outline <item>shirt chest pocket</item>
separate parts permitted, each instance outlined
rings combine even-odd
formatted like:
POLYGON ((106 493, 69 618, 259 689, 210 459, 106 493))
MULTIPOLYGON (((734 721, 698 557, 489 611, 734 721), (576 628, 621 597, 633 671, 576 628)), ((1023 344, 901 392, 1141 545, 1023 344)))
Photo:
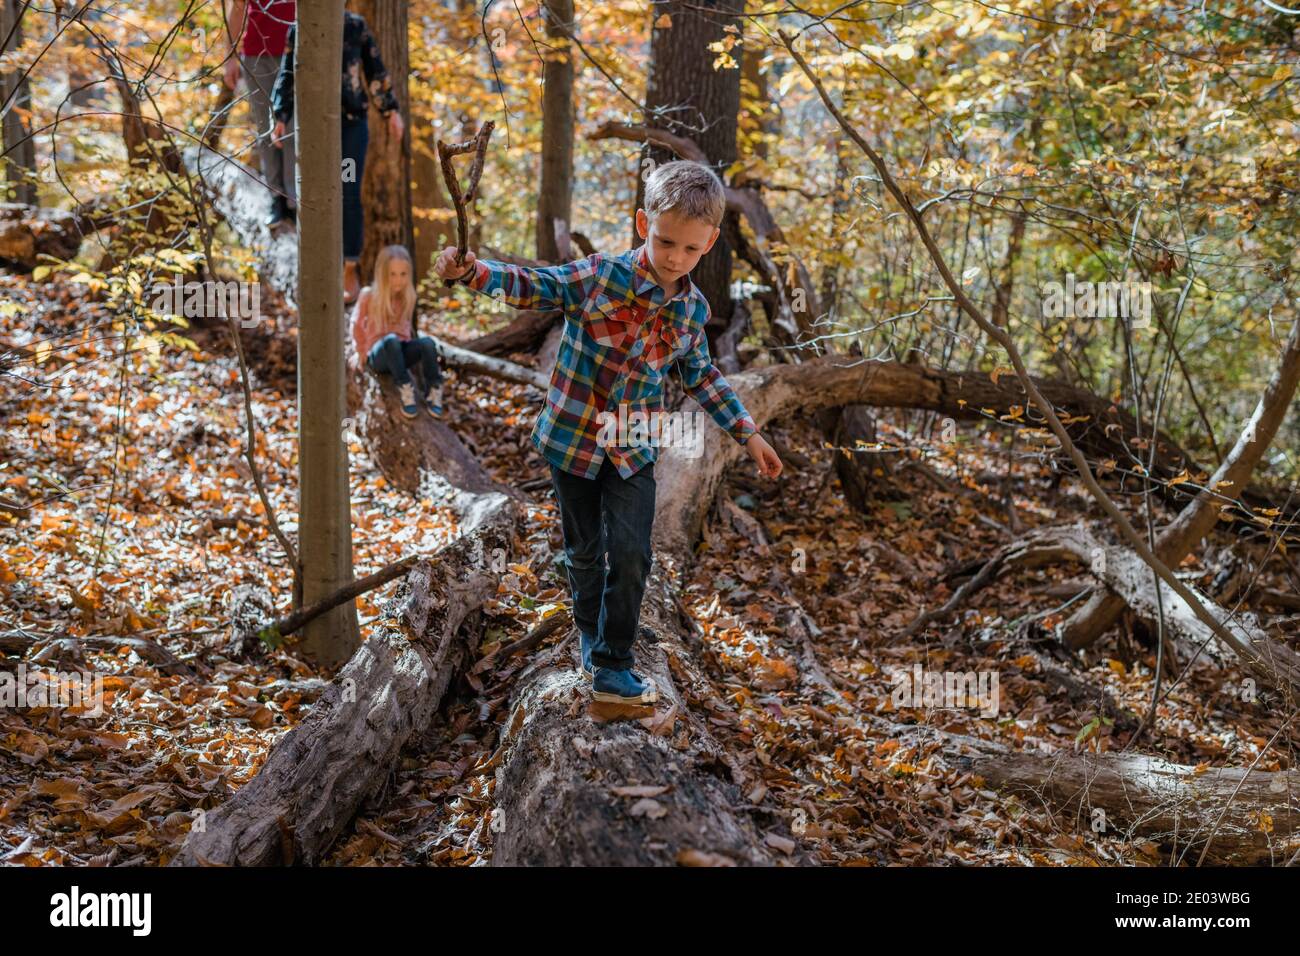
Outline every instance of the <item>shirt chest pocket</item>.
POLYGON ((616 349, 625 351, 631 347, 641 326, 639 314, 624 300, 604 295, 597 295, 590 303, 587 310, 587 332, 596 344, 607 349, 616 349))
POLYGON ((659 332, 659 343, 657 347, 652 349, 652 353, 648 360, 652 367, 661 372, 672 362, 680 358, 689 350, 689 339, 671 320, 669 316, 665 315, 660 323, 659 332))

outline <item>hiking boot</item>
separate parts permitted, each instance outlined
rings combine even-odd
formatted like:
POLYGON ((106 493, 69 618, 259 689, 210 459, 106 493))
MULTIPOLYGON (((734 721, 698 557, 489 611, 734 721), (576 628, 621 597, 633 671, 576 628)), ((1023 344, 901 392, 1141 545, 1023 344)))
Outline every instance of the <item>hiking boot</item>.
POLYGON ((360 289, 359 264, 353 260, 345 260, 344 267, 344 294, 343 301, 345 305, 352 305, 358 297, 360 289))
POLYGON ((264 225, 273 229, 285 221, 288 217, 288 207, 286 197, 277 194, 272 196, 271 210, 268 216, 264 221, 264 225))
POLYGON ((415 418, 417 411, 413 385, 409 382, 398 386, 398 391, 402 414, 408 418, 415 418))
POLYGON ((433 417, 440 417, 442 414, 442 403, 443 397, 442 390, 442 386, 438 385, 431 389, 426 396, 425 401, 427 409, 433 417))
POLYGON ((618 669, 596 666, 594 670, 593 685, 593 699, 597 701, 624 704, 649 704, 657 701, 657 692, 652 678, 641 679, 629 669, 618 669))

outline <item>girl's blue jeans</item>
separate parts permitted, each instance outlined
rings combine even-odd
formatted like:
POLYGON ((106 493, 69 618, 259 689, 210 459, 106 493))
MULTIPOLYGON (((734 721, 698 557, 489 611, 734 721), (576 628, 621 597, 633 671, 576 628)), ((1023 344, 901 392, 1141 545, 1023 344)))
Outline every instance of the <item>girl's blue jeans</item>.
POLYGON ((379 340, 373 345, 367 357, 367 365, 376 374, 389 373, 397 385, 408 384, 411 380, 409 369, 419 367, 425 391, 442 383, 442 375, 437 355, 437 345, 431 337, 423 336, 407 341, 401 340, 397 335, 390 333, 379 340))

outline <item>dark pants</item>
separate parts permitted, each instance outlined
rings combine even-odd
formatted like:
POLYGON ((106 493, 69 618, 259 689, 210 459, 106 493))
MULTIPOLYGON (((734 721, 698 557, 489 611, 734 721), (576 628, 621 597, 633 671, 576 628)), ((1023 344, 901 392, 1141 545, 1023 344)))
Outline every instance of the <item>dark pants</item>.
POLYGON ((396 335, 391 333, 378 340, 372 347, 367 358, 371 371, 377 374, 386 372, 391 375, 397 385, 404 385, 411 381, 409 369, 419 365, 425 390, 442 383, 442 376, 437 355, 437 346, 433 339, 423 336, 405 342, 396 335))
POLYGON ((364 117, 356 121, 345 120, 341 123, 342 137, 342 155, 345 162, 350 159, 355 161, 355 176, 345 164, 345 176, 342 186, 343 235, 344 259, 359 260, 363 245, 363 214, 361 191, 365 160, 369 137, 367 121, 364 117))
POLYGON ((582 633, 594 638, 591 658, 595 666, 622 669, 633 667, 632 647, 638 631, 640 609, 651 562, 651 535, 655 506, 654 463, 649 464, 626 480, 607 457, 593 479, 578 477, 551 466, 552 478, 559 506, 575 622, 582 633))

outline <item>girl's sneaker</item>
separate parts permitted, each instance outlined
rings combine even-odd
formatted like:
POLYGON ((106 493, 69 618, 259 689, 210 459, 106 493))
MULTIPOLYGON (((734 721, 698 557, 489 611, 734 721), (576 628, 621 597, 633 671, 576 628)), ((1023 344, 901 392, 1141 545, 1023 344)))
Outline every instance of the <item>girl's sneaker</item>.
POLYGON ((597 701, 624 704, 649 704, 657 701, 657 693, 653 679, 648 677, 641 679, 629 669, 615 669, 597 666, 594 671, 593 684, 593 698, 597 701))
POLYGON ((426 406, 430 414, 435 417, 440 417, 442 413, 442 386, 439 385, 432 388, 427 395, 425 399, 426 406))
POLYGON ((415 402, 414 387, 410 382, 398 386, 398 391, 402 414, 408 418, 414 418, 417 413, 417 407, 415 402))

